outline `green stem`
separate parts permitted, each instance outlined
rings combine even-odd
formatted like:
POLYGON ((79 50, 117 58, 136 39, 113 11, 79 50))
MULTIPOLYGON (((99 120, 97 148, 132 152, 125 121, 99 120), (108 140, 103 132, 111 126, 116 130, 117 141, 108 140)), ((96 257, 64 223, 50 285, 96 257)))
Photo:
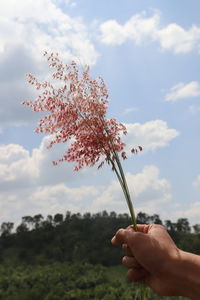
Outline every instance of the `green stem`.
POLYGON ((121 163, 118 155, 116 151, 114 149, 114 153, 119 170, 123 184, 124 187, 123 190, 127 203, 130 212, 133 225, 135 231, 137 231, 137 226, 136 219, 133 206, 131 199, 131 198, 127 183, 121 163))
MULTIPOLYGON (((114 149, 114 147, 110 147, 112 148, 110 149, 113 153, 118 166, 119 172, 118 171, 116 168, 114 161, 104 147, 101 148, 105 151, 106 156, 108 160, 112 165, 113 169, 115 172, 122 188, 130 213, 133 225, 134 230, 137 231, 137 226, 136 219, 133 206, 132 203, 130 194, 126 180, 121 163, 119 157, 117 153, 114 149), (120 175, 119 173, 120 171, 120 175)), ((87 119, 83 117, 81 112, 79 112, 80 117, 81 117, 86 124, 92 131, 98 140, 100 139, 94 130, 87 121, 87 119)), ((105 129, 108 135, 109 135, 106 129, 105 127, 105 129)), ((111 143, 112 145, 112 140, 111 143)))

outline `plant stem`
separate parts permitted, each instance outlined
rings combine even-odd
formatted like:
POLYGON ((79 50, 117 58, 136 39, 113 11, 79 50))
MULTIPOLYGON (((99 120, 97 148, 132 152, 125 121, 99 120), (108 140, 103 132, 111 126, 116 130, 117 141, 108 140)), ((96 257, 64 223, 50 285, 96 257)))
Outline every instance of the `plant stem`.
MULTIPOLYGON (((113 152, 115 159, 116 163, 117 161, 118 170, 117 169, 114 161, 110 156, 109 152, 102 146, 102 148, 104 151, 108 160, 111 164, 116 174, 122 188, 130 213, 134 230, 135 231, 137 231, 137 226, 136 219, 133 206, 131 199, 130 193, 128 187, 121 163, 117 152, 114 150, 114 146, 112 144, 112 140, 110 140, 111 144, 111 149, 109 149, 113 152)), ((86 124, 92 131, 97 139, 97 140, 101 142, 98 136, 94 130, 87 121, 87 118, 84 117, 80 111, 78 112, 80 116, 86 124)), ((105 127, 105 129, 107 134, 109 135, 106 129, 105 127)))
POLYGON ((118 155, 116 151, 114 149, 114 153, 118 167, 121 177, 122 183, 123 181, 123 189, 122 187, 127 203, 128 207, 130 212, 133 225, 134 230, 137 231, 137 226, 136 219, 133 206, 131 199, 131 198, 127 183, 121 163, 118 155))

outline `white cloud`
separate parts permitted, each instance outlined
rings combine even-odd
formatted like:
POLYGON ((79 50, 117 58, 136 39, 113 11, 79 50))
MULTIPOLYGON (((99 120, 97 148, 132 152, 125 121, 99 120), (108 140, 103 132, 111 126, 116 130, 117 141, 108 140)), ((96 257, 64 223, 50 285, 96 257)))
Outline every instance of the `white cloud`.
MULTIPOLYGON (((46 135, 43 139, 39 147, 34 149, 30 152, 20 145, 15 144, 3 145, 0 146, 0 192, 1 220, 18 220, 22 215, 33 214, 40 212, 45 214, 67 210, 80 211, 88 211, 102 209, 121 211, 127 211, 121 191, 120 184, 116 181, 100 186, 98 176, 102 176, 102 172, 109 172, 107 168, 101 171, 101 173, 94 168, 87 168, 74 173, 72 164, 62 163, 55 167, 50 163, 61 157, 66 149, 67 145, 63 144, 59 144, 50 149, 45 148, 49 142, 50 137, 46 135), (98 179, 98 183, 94 184, 95 178, 98 179), (90 183, 88 186, 87 178, 90 183), (82 185, 78 187, 75 185, 82 185)), ((155 207, 155 203, 164 203, 170 199, 170 187, 166 180, 159 178, 159 170, 154 166, 147 166, 140 174, 127 174, 127 178, 131 186, 133 180, 136 191, 136 195, 142 208, 147 199, 149 199, 149 211, 155 207)), ((167 128, 166 123, 162 121, 154 121, 141 124, 129 125, 130 138, 128 142, 133 143, 138 139, 138 142, 144 139, 146 151, 148 151, 165 146, 177 135, 177 132, 167 128)))
MULTIPOLYGON (((45 138, 40 148, 36 149, 31 153, 24 149, 22 146, 13 144, 0 147, 0 176, 1 180, 0 185, 0 212, 1 210, 0 222, 7 221, 19 222, 22 216, 42 213, 45 217, 47 214, 64 213, 68 210, 75 212, 95 212, 103 210, 121 212, 128 212, 127 205, 119 183, 116 179, 100 185, 83 181, 87 176, 90 182, 96 171, 91 169, 83 172, 72 172, 71 167, 61 163, 59 168, 51 166, 51 160, 53 156, 58 154, 58 149, 48 151, 45 147, 48 138, 45 138), (79 186, 74 186, 77 181, 79 186)), ((136 212, 142 211, 151 214, 158 213, 163 220, 171 218, 175 220, 180 217, 187 217, 193 223, 198 223, 199 202, 192 203, 184 206, 172 201, 172 195, 170 182, 161 176, 159 168, 154 165, 149 165, 144 167, 142 171, 137 173, 127 173, 126 176, 136 212)), ((200 186, 200 179, 198 176, 193 186, 200 186)), ((99 172, 97 176, 103 176, 99 172)))
POLYGON ((82 176, 87 177, 87 173, 92 173, 91 169, 84 168, 78 172, 73 172, 73 164, 66 163, 62 163, 57 166, 56 167, 52 165, 52 161, 59 159, 63 155, 66 150, 66 145, 62 143, 57 145, 51 149, 46 149, 50 139, 49 135, 43 138, 41 143, 39 147, 34 149, 30 152, 20 145, 15 144, 3 145, 0 146, 0 175, 1 179, 0 184, 0 190, 3 191, 7 190, 9 188, 10 191, 19 188, 25 188, 25 189, 30 187, 35 188, 38 186, 53 185, 61 183, 65 183, 69 184, 73 182, 78 182, 82 180, 82 176))
POLYGON ((51 164, 52 160, 61 156, 65 150, 66 145, 60 144, 50 150, 46 148, 49 138, 45 136, 39 148, 34 149, 30 152, 19 145, 13 144, 0 146, 0 206, 1 214, 0 221, 10 220, 17 221, 24 215, 42 213, 45 215, 49 213, 65 212, 66 210, 70 210, 74 212, 83 211, 89 207, 88 201, 92 201, 92 198, 99 193, 99 188, 93 185, 84 185, 84 181, 88 176, 93 177, 96 170, 87 168, 78 172, 72 170, 73 165, 63 163, 56 167, 51 164))
POLYGON ((116 45, 120 45, 124 43, 126 41, 126 37, 122 26, 119 24, 118 24, 116 20, 110 20, 106 22, 102 24, 101 23, 100 29, 102 34, 101 39, 102 42, 106 44, 116 45))
POLYGON ((8 144, 10 145, 0 146, 0 174, 1 180, 0 185, 3 189, 3 184, 6 188, 14 183, 15 188, 21 183, 23 182, 23 185, 29 184, 33 183, 35 179, 38 175, 38 170, 32 160, 30 156, 28 151, 23 148, 22 146, 14 144, 8 144))
MULTIPOLYGON (((69 145, 61 143, 50 149, 46 149, 51 137, 47 136, 42 139, 40 146, 37 148, 33 149, 31 153, 20 145, 12 144, 0 146, 0 168, 1 180, 0 184, 1 190, 10 189, 18 187, 26 187, 29 185, 43 185, 56 184, 60 183, 78 181, 84 176, 84 178, 93 172, 96 173, 95 168, 93 169, 88 168, 82 169, 78 172, 73 172, 73 164, 66 163, 62 163, 55 167, 52 166, 52 161, 61 158, 69 145)), ((158 148, 168 146, 172 139, 178 136, 178 130, 168 128, 167 123, 161 120, 153 120, 155 121, 150 121, 143 124, 138 123, 132 124, 125 124, 129 133, 124 137, 124 141, 127 145, 127 153, 129 153, 132 148, 138 145, 142 145, 144 152, 153 151, 158 148)))
POLYGON ((196 26, 192 26, 191 28, 187 30, 176 24, 169 24, 168 26, 160 30, 158 30, 157 35, 161 48, 165 50, 170 50, 177 54, 180 53, 187 53, 192 51, 196 49, 198 51, 199 51, 200 41, 200 28, 196 26))
POLYGON ((138 111, 138 108, 136 107, 128 107, 130 108, 126 108, 122 113, 124 115, 134 112, 138 111))
POLYGON ((127 41, 128 40, 133 40, 137 45, 141 44, 144 40, 145 38, 149 38, 153 39, 155 38, 156 30, 160 18, 158 14, 156 14, 152 17, 149 18, 145 16, 145 13, 141 13, 143 14, 138 14, 130 18, 124 25, 120 25, 116 20, 109 20, 100 25, 101 37, 101 41, 106 44, 116 45, 120 45, 127 41))
POLYGON ((27 215, 32 215, 40 213, 45 216, 49 214, 64 213, 68 210, 74 212, 82 212, 90 210, 90 206, 89 202, 99 193, 98 187, 92 186, 81 186, 78 188, 69 187, 67 184, 56 184, 50 185, 38 186, 34 188, 30 186, 25 189, 20 189, 13 191, 5 191, 0 194, 0 202, 1 216, 0 221, 15 221, 19 222, 22 216, 27 215))
MULTIPOLYGON (((134 174, 130 173, 126 174, 126 176, 130 191, 133 201, 136 212, 142 211, 151 214, 157 213, 163 215, 162 211, 164 206, 169 203, 172 196, 171 194, 169 182, 165 178, 160 178, 159 171, 158 167, 151 165, 153 166, 145 166, 141 173, 134 174)), ((111 211, 128 211, 127 205, 119 183, 116 181, 112 181, 111 184, 106 187, 99 197, 95 199, 91 208, 93 211, 102 210, 106 208, 111 211)))
POLYGON ((168 146, 171 141, 172 140, 180 134, 177 130, 169 128, 168 127, 166 122, 162 120, 152 120, 154 121, 150 121, 143 124, 138 123, 132 124, 125 124, 127 128, 128 133, 124 140, 127 145, 127 150, 131 150, 134 146, 141 145, 143 148, 144 152, 149 151, 153 151, 158 148, 168 146))
POLYGON ((199 217, 200 205, 200 201, 196 201, 191 203, 186 203, 184 206, 183 204, 175 209, 171 211, 171 217, 175 220, 177 220, 179 218, 186 218, 190 221, 190 225, 199 224, 199 217))
POLYGON ((61 206, 63 211, 64 205, 68 206, 68 205, 79 208, 82 212, 85 203, 80 203, 87 199, 88 200, 92 198, 90 197, 94 197, 98 194, 98 190, 99 189, 94 186, 81 186, 77 188, 69 187, 65 184, 57 184, 50 186, 42 186, 37 188, 29 198, 30 203, 33 207, 35 205, 39 207, 43 207, 47 208, 47 204, 51 209, 53 208, 55 213, 55 207, 57 207, 61 206))
POLYGON ((120 45, 124 43, 129 40, 132 40, 136 45, 140 45, 147 41, 157 41, 159 44, 162 50, 169 50, 175 53, 187 53, 196 50, 199 52, 200 46, 200 28, 193 25, 189 30, 185 29, 179 25, 174 23, 168 25, 164 27, 161 27, 160 22, 160 15, 157 11, 152 17, 148 17, 144 11, 143 13, 134 15, 127 21, 123 25, 119 24, 116 20, 109 20, 105 22, 100 25, 100 30, 101 34, 100 39, 103 43, 113 45, 120 45))
POLYGON ((200 83, 196 81, 193 81, 185 84, 183 83, 179 83, 175 85, 171 88, 169 93, 165 95, 165 101, 169 101, 173 102, 182 99, 196 97, 200 96, 200 83))
POLYGON ((65 14, 65 13, 50 0, 38 1, 29 1, 19 0, 15 10, 9 8, 16 2, 11 0, 5 3, 1 9, 0 17, 1 19, 1 31, 0 33, 1 49, 3 53, 7 44, 11 47, 15 45, 23 45, 24 48, 38 59, 39 59, 44 50, 61 52, 67 61, 68 60, 75 56, 76 56, 88 63, 93 64, 96 62, 97 54, 92 43, 90 42, 87 30, 81 19, 74 19, 65 14))
POLYGON ((200 175, 198 175, 195 180, 194 180, 192 184, 194 186, 192 187, 199 188, 200 188, 200 175))
MULTIPOLYGON (((1 190, 5 190, 9 185, 9 189, 14 189, 18 186, 26 188, 29 185, 48 185, 68 182, 69 183, 79 181, 84 175, 84 178, 96 172, 96 168, 86 168, 82 169, 78 172, 73 172, 73 163, 62 163, 55 167, 52 166, 52 161, 57 160, 62 157, 68 146, 69 145, 63 143, 57 144, 52 149, 46 149, 52 136, 44 136, 39 147, 34 149, 30 152, 20 145, 15 144, 3 145, 0 146, 0 168, 1 180, 0 184, 1 190)), ((142 145, 144 149, 144 152, 152 151, 158 148, 167 146, 178 134, 177 130, 168 128, 166 122, 159 120, 155 120, 142 124, 138 123, 134 124, 126 124, 128 132, 124 140, 127 145, 127 151, 137 145, 142 145)))
POLYGON ((190 105, 189 107, 189 111, 194 114, 197 113, 199 113, 200 111, 200 106, 196 105, 190 105))
MULTIPOLYGON (((20 188, 13 190, 1 192, 0 197, 1 218, 0 222, 8 220, 17 221, 24 215, 33 215, 41 212, 45 216, 48 214, 54 214, 60 212, 64 213, 68 210, 75 212, 84 212, 88 211, 93 212, 97 212, 103 210, 121 212, 128 212, 127 205, 119 184, 117 180, 113 180, 105 185, 88 185, 77 187, 71 187, 67 184, 61 183, 49 185, 39 185, 34 187, 30 185, 25 188, 20 188)), ((169 203, 171 198, 170 185, 167 180, 159 177, 159 169, 154 166, 146 166, 141 173, 135 174, 127 173, 127 179, 132 195, 133 193, 134 204, 137 212, 144 211, 150 214, 157 213, 162 214, 162 210, 166 203, 169 203)))
MULTIPOLYGON (((31 98, 34 94, 26 82, 25 73, 32 73, 38 77, 48 71, 42 55, 45 50, 60 53, 64 61, 68 62, 72 59, 77 58, 83 64, 87 63, 91 65, 95 64, 99 56, 91 40, 88 28, 81 18, 73 18, 66 14, 66 12, 59 7, 57 1, 49 0, 28 0, 30 1, 22 0, 17 1, 17 6, 15 0, 10 0, 0 4, 0 21, 1 25, 0 32, 0 67, 1 71, 0 78, 0 86, 1 92, 0 101, 1 105, 0 112, 0 121, 2 125, 12 124, 19 125, 36 120, 37 117, 20 104, 22 100, 31 98)), ((74 1, 67 1, 66 4, 72 5, 74 1)))
POLYGON ((68 8, 73 8, 77 6, 77 3, 75 1, 69 0, 54 0, 52 1, 56 4, 60 4, 59 5, 61 4, 67 7, 67 8, 70 7, 68 8))

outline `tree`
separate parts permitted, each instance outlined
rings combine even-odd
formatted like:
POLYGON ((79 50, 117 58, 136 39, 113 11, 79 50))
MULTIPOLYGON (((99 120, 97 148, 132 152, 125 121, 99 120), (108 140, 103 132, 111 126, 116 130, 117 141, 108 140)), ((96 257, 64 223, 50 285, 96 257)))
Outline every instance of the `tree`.
POLYGON ((176 223, 172 223, 170 220, 166 220, 165 222, 165 226, 168 231, 174 232, 176 229, 176 223))
POLYGON ((107 218, 109 216, 106 210, 105 209, 102 213, 102 217, 105 218, 107 218))
POLYGON ((41 220, 43 220, 43 216, 40 214, 35 215, 33 218, 33 222, 36 230, 37 229, 39 228, 41 224, 41 220))
POLYGON ((26 224, 29 229, 32 229, 33 223, 34 223, 33 218, 32 216, 26 216, 22 217, 22 223, 26 224))
POLYGON ((136 218, 138 224, 149 224, 149 218, 148 214, 140 212, 139 212, 137 216, 137 220, 136 218))
POLYGON ((200 234, 200 224, 197 224, 193 225, 193 227, 195 234, 200 234))
POLYGON ((71 212, 69 211, 67 211, 65 217, 65 221, 68 222, 70 220, 71 216, 71 212))
POLYGON ((53 219, 52 215, 48 215, 46 219, 47 220, 42 221, 41 227, 46 230, 51 230, 53 226, 53 219))
POLYGON ((117 216, 116 212, 112 211, 110 213, 110 217, 112 218, 116 218, 117 216))
POLYGON ((189 222, 187 218, 179 218, 176 224, 177 230, 177 231, 185 233, 187 233, 191 231, 191 227, 189 226, 189 222))
POLYGON ((58 225, 62 223, 63 221, 63 215, 58 213, 54 215, 54 219, 53 219, 55 224, 58 225))
POLYGON ((91 213, 87 212, 85 214, 84 212, 83 219, 90 219, 91 217, 91 213))
POLYGON ((0 230, 2 234, 2 236, 6 236, 10 235, 12 230, 14 226, 14 223, 10 222, 3 222, 1 225, 1 230, 0 230))
POLYGON ((46 221, 50 223, 51 225, 53 221, 53 219, 52 215, 48 215, 46 219, 46 221))
POLYGON ((160 218, 158 214, 155 214, 149 217, 149 219, 150 223, 154 224, 158 224, 162 225, 162 220, 160 218))
POLYGON ((22 223, 16 228, 16 232, 20 234, 21 233, 28 232, 28 228, 26 223, 22 223))

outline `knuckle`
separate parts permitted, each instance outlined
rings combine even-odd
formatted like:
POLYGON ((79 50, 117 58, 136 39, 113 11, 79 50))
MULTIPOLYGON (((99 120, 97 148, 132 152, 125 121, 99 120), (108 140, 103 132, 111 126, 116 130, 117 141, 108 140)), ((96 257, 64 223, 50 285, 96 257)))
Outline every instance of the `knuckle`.
POLYGON ((166 227, 163 225, 159 225, 161 224, 157 225, 157 228, 159 228, 166 231, 166 227))
POLYGON ((116 238, 118 239, 122 237, 124 233, 124 229, 120 228, 122 229, 119 229, 116 233, 116 238))
POLYGON ((127 262, 127 257, 125 255, 122 259, 122 263, 124 266, 127 262))

